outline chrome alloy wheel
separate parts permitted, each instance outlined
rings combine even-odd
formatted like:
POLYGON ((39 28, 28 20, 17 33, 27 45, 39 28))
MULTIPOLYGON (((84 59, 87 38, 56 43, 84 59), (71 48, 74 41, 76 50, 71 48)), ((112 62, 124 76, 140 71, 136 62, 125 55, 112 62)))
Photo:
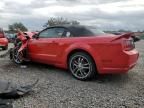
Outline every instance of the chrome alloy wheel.
POLYGON ((73 75, 78 78, 86 78, 89 74, 91 72, 92 68, 90 61, 85 57, 81 55, 75 55, 70 61, 70 69, 73 75))
POLYGON ((13 53, 13 59, 15 63, 20 64, 23 62, 23 56, 22 52, 18 52, 18 50, 15 50, 13 53))

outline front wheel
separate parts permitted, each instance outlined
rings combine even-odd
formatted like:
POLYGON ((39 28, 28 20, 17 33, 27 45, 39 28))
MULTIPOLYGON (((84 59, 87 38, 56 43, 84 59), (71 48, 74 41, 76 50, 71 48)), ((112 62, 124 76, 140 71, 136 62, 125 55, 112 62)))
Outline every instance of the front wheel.
POLYGON ((95 63, 91 56, 86 53, 82 52, 77 52, 70 56, 68 63, 69 70, 75 78, 79 79, 80 80, 87 80, 95 76, 96 72, 96 68, 95 63))
POLYGON ((20 52, 18 52, 18 49, 13 49, 12 54, 12 60, 17 64, 21 64, 25 61, 23 59, 23 55, 22 51, 20 52))

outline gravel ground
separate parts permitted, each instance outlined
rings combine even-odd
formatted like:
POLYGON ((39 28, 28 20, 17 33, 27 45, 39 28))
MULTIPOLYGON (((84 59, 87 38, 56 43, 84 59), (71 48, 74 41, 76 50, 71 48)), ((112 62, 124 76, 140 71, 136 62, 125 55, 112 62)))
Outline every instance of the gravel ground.
MULTIPOLYGON (((27 64, 27 68, 21 68, 21 66, 17 65, 10 61, 8 57, 4 58, 0 58, 0 79, 3 80, 8 80, 14 82, 12 83, 21 84, 25 84, 34 82, 37 79, 39 79, 39 82, 34 89, 34 90, 31 94, 24 97, 20 99, 14 100, 13 104, 14 108, 143 108, 144 106, 144 47, 144 41, 141 41, 136 44, 136 46, 140 53, 140 57, 136 66, 136 67, 131 70, 130 70, 128 74, 118 75, 104 75, 90 81, 85 82, 74 79, 67 71, 50 66, 41 64, 31 63, 27 64)), ((0 54, 4 53, 1 50, 0 54)))

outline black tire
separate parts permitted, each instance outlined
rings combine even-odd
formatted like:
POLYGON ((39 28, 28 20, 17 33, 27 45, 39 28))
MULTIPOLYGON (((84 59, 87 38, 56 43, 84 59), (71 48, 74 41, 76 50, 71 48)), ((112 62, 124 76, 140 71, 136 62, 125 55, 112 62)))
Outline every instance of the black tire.
POLYGON ((17 64, 23 64, 24 62, 23 58, 21 57, 23 57, 22 53, 18 53, 18 49, 15 49, 15 48, 11 51, 10 56, 11 57, 13 62, 17 64))
POLYGON ((95 76, 96 76, 97 71, 96 66, 94 61, 90 55, 84 52, 77 52, 73 54, 72 54, 69 59, 68 64, 68 68, 69 70, 76 79, 84 81, 84 80, 88 80, 94 77, 95 76))
POLYGON ((7 50, 8 48, 8 46, 4 46, 3 48, 2 46, 2 50, 7 50))

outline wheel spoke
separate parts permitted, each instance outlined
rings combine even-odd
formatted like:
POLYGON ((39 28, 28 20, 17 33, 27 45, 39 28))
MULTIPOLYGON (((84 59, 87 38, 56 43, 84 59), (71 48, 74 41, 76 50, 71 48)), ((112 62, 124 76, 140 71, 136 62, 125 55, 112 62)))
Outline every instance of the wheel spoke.
POLYGON ((74 60, 73 64, 74 63, 76 65, 80 64, 77 62, 79 61, 74 60))
POLYGON ((81 63, 81 57, 78 58, 78 63, 81 63))
POLYGON ((82 57, 81 59, 81 63, 83 63, 84 59, 82 57))
POLYGON ((75 60, 74 59, 72 66, 73 64, 74 70, 78 68, 78 62, 75 60))
POLYGON ((18 63, 20 60, 20 56, 16 56, 18 57, 16 59, 18 63))
POLYGON ((78 69, 78 67, 75 67, 73 70, 74 74, 78 69))
POLYGON ((91 67, 87 66, 89 67, 82 67, 82 69, 89 69, 91 67))
POLYGON ((83 70, 80 70, 80 74, 83 76, 85 76, 85 74, 83 70))
POLYGON ((86 64, 81 64, 84 66, 89 66, 89 63, 84 63, 86 64))
POLYGON ((79 71, 80 71, 77 67, 77 71, 76 69, 75 73, 77 76, 79 71))
POLYGON ((78 64, 74 63, 73 65, 76 67, 78 67, 78 64))

